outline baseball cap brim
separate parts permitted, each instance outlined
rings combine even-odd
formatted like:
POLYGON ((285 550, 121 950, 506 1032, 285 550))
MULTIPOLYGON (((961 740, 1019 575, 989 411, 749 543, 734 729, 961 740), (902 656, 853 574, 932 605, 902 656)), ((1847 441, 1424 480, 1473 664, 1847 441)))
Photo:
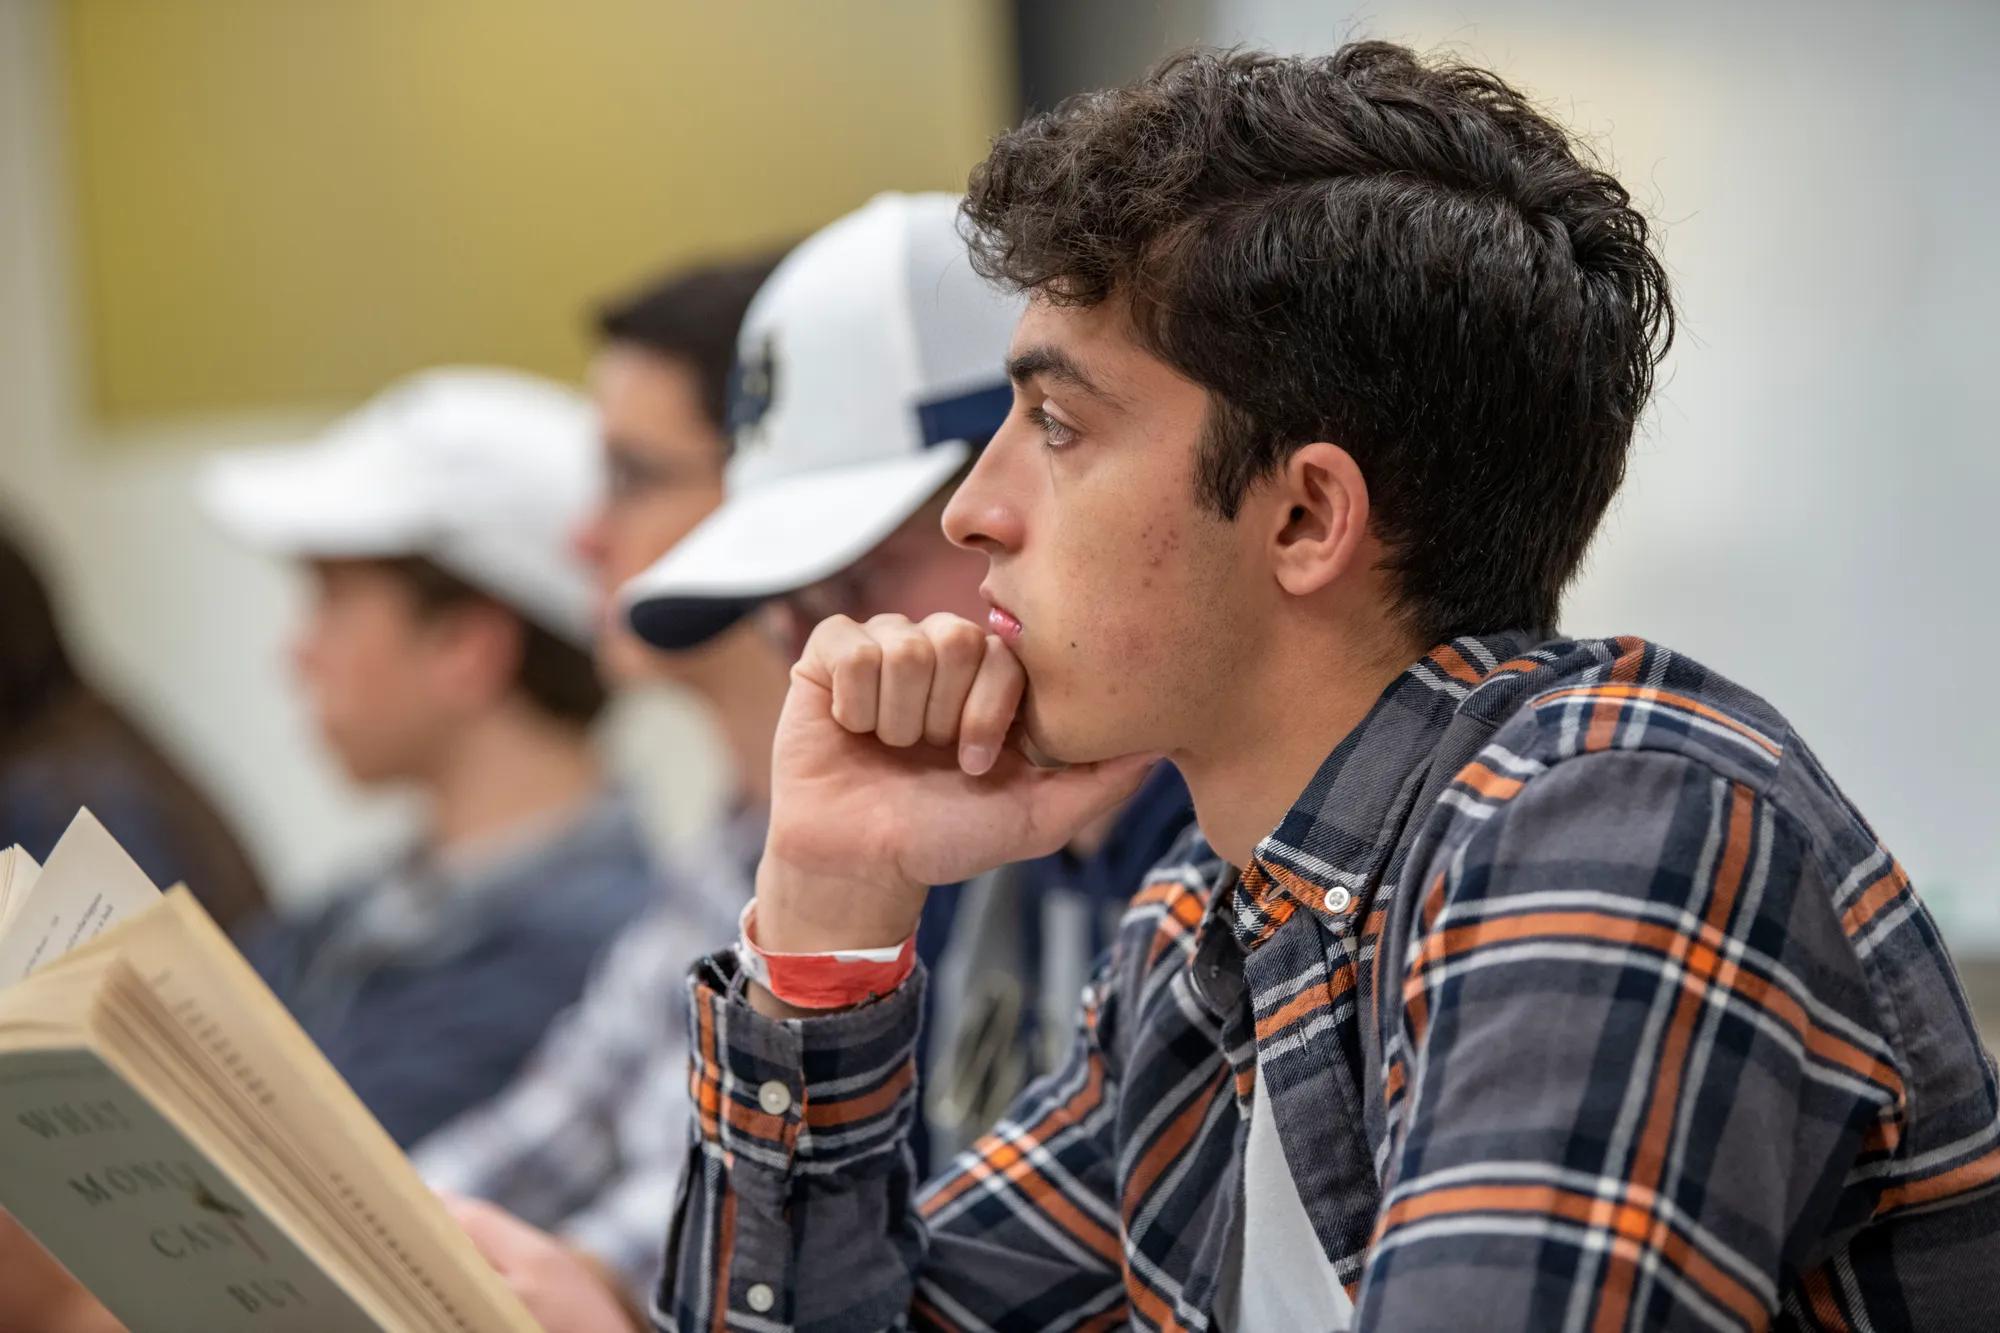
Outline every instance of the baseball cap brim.
POLYGON ((245 545, 290 556, 365 557, 408 553, 419 516, 402 500, 407 494, 381 466, 382 459, 361 451, 310 445, 261 448, 220 455, 208 461, 198 479, 199 499, 216 522, 245 545))
POLYGON ((669 651, 693 648, 727 627, 760 602, 812 585, 851 565, 888 537, 956 474, 973 453, 969 442, 949 441, 917 454, 799 474, 736 493, 661 559, 628 583, 620 595, 630 626, 646 642, 669 651))

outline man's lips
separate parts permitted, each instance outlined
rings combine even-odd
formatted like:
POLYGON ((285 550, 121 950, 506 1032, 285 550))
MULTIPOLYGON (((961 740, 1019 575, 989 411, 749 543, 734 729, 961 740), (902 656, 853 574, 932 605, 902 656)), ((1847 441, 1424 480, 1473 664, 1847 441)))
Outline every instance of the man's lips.
POLYGON ((1008 610, 996 603, 990 605, 987 617, 988 628, 1011 647, 1019 641, 1023 632, 1021 622, 1008 610))

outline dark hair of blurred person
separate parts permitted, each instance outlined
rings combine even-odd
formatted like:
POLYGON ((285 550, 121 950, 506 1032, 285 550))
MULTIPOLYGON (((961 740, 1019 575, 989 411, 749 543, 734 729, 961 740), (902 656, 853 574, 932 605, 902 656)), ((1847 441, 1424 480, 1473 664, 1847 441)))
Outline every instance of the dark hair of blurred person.
POLYGON ((605 499, 577 534, 578 552, 596 573, 599 592, 597 660, 614 685, 667 680, 692 690, 709 706, 735 770, 738 802, 760 808, 767 800, 770 743, 789 663, 775 652, 749 618, 694 651, 661 654, 638 641, 614 605, 616 591, 653 562, 721 503, 730 448, 728 397, 738 329, 750 302, 785 252, 780 250, 673 271, 599 307, 595 322, 601 342, 589 368, 589 387, 599 415, 606 474, 605 499))
MULTIPOLYGON (((607 692, 589 652, 569 643, 530 619, 522 619, 513 683, 532 704, 548 716, 584 727, 594 722, 607 702, 607 692)), ((490 599, 465 580, 420 556, 383 561, 383 567, 407 584, 420 611, 428 617, 490 599)))
MULTIPOLYGON (((423 556, 312 558, 307 565, 314 591, 311 610, 293 645, 294 665, 306 688, 323 737, 351 780, 364 786, 407 781, 432 786, 457 748, 452 736, 465 726, 511 704, 521 722, 549 740, 540 753, 567 758, 562 767, 586 786, 597 781, 588 732, 608 698, 590 654, 423 556)), ((439 817, 438 835, 448 841, 461 832, 448 802, 439 817)))
POLYGON ((18 843, 39 861, 45 859, 80 807, 89 807, 157 884, 186 883, 220 925, 229 927, 265 903, 264 889, 246 854, 209 800, 126 711, 78 672, 45 581, 18 542, 0 531, 0 708, 0 845, 18 843))
POLYGON ((669 366, 679 366, 726 454, 729 377, 735 361, 737 331, 744 311, 787 249, 782 248, 752 256, 676 271, 600 306, 595 323, 606 354, 623 349, 643 350, 669 366))

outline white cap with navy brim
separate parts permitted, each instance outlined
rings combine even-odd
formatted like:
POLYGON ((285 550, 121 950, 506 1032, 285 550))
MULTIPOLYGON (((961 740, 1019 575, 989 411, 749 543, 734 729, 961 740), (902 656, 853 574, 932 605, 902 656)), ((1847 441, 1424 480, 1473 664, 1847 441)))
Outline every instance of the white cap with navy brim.
POLYGON ((955 476, 1004 419, 1012 397, 1002 365, 1024 298, 997 290, 973 272, 957 226, 957 196, 884 194, 806 240, 779 265, 745 314, 732 393, 733 448, 722 506, 651 567, 632 580, 621 594, 632 628, 655 646, 685 650, 712 637, 759 603, 830 577, 870 552, 955 476))
POLYGON ((247 546, 302 559, 425 557, 549 631, 585 648, 595 629, 593 578, 573 548, 575 531, 602 492, 595 416, 581 393, 554 382, 511 370, 454 367, 427 371, 399 382, 310 442, 228 452, 210 459, 198 479, 198 497, 213 520, 247 546))

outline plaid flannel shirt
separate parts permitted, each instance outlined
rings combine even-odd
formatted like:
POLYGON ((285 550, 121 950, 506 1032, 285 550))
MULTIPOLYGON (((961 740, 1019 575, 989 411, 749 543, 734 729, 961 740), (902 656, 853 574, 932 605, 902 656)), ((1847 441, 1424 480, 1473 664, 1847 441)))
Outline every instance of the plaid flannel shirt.
POLYGON ((686 869, 664 869, 659 905, 614 942, 593 971, 581 999, 553 1023, 518 1076, 495 1098, 462 1114, 420 1142, 410 1156, 428 1183, 438 1189, 487 1200, 591 1253, 620 1276, 634 1295, 646 1294, 659 1273, 661 1236, 685 1157, 687 1115, 684 972, 688 962, 734 938, 737 912, 750 895, 766 826, 762 808, 738 811, 706 833, 686 869))
MULTIPOLYGON (((699 963, 690 981, 696 1139, 654 1316, 664 1330, 1215 1328, 1218 1281, 1242 1214, 1242 1149, 1259 1068, 1308 1218, 1367 1329, 1967 1329, 1993 1326, 2000 1303, 2000 1094, 1937 930, 1901 870, 1770 706, 1681 657, 1639 640, 1568 642, 1504 635, 1443 644, 1403 674, 1337 749, 1239 875, 1194 836, 1142 886, 1089 993, 1070 1062, 1029 1089, 996 1128, 918 1195, 908 1159, 918 980, 873 1005, 827 1018, 774 1022, 751 1011, 727 954, 699 963)), ((1244 1281, 1273 1280, 1244 1255, 1244 1281)))

